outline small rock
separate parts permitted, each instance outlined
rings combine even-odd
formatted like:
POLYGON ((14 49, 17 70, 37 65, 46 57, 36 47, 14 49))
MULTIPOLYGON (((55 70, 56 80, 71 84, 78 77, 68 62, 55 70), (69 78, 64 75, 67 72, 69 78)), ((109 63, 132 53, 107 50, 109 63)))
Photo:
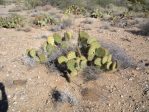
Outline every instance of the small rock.
POLYGON ((21 86, 26 84, 27 82, 27 80, 13 80, 13 84, 16 85, 20 85, 21 86))

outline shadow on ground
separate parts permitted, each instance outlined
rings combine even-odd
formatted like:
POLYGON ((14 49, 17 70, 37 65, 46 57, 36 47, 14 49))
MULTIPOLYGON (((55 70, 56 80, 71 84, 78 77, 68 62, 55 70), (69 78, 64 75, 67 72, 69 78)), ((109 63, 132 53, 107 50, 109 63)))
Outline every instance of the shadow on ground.
POLYGON ((127 32, 137 35, 145 36, 149 36, 149 22, 145 23, 139 27, 139 30, 126 30, 127 32))
POLYGON ((7 112, 8 108, 8 102, 7 95, 5 91, 5 85, 4 87, 3 83, 0 82, 0 112, 7 112))

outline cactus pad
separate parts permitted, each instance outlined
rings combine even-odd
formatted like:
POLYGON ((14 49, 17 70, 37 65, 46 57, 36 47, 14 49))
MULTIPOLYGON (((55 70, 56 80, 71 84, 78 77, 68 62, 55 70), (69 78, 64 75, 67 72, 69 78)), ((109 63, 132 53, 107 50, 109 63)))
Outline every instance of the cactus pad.
POLYGON ((60 44, 62 42, 62 38, 61 37, 58 33, 54 33, 53 35, 54 39, 54 41, 56 44, 60 44))
POLYGON ((72 72, 76 70, 75 66, 76 68, 76 61, 73 59, 72 59, 68 61, 67 64, 67 69, 72 72))
POLYGON ((117 62, 118 61, 114 61, 111 65, 110 67, 112 71, 115 71, 116 70, 118 65, 117 62))
POLYGON ((110 67, 112 63, 112 61, 108 62, 107 61, 106 68, 108 70, 110 70, 110 67))
POLYGON ((47 42, 47 41, 43 43, 42 47, 45 53, 47 50, 47 44, 48 46, 47 42))
POLYGON ((80 39, 85 38, 86 38, 86 39, 90 37, 89 34, 83 31, 80 31, 79 33, 79 37, 80 39))
POLYGON ((101 66, 102 65, 101 62, 101 58, 97 58, 94 60, 94 64, 97 66, 101 66))
POLYGON ((70 40, 72 37, 72 33, 70 32, 65 32, 64 35, 65 40, 70 40))
POLYGON ((96 42, 97 41, 96 38, 88 38, 87 43, 87 44, 91 44, 92 42, 96 42))
POLYGON ((76 58, 76 53, 74 51, 70 51, 67 55, 67 59, 70 60, 76 58))
POLYGON ((67 63, 68 59, 64 56, 60 56, 58 59, 58 63, 60 64, 65 63, 67 63))
POLYGON ((112 55, 110 54, 109 53, 107 62, 111 62, 112 60, 112 55))
POLYGON ((47 51, 50 56, 52 53, 53 52, 56 50, 56 47, 51 45, 52 44, 48 44, 47 47, 47 51))
POLYGON ((95 49, 100 48, 100 44, 96 41, 95 41, 91 43, 91 47, 94 47, 95 49))
POLYGON ((101 48, 96 49, 96 56, 101 58, 107 55, 108 55, 108 51, 106 49, 99 47, 101 48))
POLYGON ((31 49, 28 53, 30 54, 28 55, 32 58, 35 58, 36 56, 36 50, 35 49, 31 49))
POLYGON ((89 48, 88 55, 88 61, 92 61, 95 55, 95 49, 96 48, 93 47, 89 48))
POLYGON ((43 54, 39 54, 38 56, 41 63, 43 63, 47 61, 47 59, 46 55, 42 53, 43 54))
POLYGON ((70 74, 71 79, 72 78, 78 75, 78 71, 76 70, 72 71, 70 74))
POLYGON ((102 59, 102 64, 105 64, 108 60, 108 56, 104 56, 102 59))
POLYGON ((54 38, 51 36, 49 36, 48 39, 48 44, 54 45, 54 38))

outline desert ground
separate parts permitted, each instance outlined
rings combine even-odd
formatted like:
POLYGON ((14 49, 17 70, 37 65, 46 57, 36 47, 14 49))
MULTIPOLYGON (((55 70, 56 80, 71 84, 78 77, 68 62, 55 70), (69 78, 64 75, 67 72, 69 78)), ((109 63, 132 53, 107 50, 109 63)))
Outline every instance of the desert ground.
MULTIPOLYGON (((0 103, 1 107, 4 104, 5 109, 9 112, 149 112, 149 35, 144 35, 141 33, 139 33, 140 29, 137 26, 141 24, 145 24, 148 18, 136 18, 131 21, 139 20, 138 24, 132 25, 124 28, 112 26, 109 21, 103 21, 99 19, 81 16, 76 16, 72 15, 70 19, 72 20, 72 25, 68 27, 56 32, 62 33, 67 30, 71 30, 75 35, 80 30, 84 30, 94 37, 96 37, 103 46, 110 50, 110 51, 118 61, 120 66, 117 71, 113 72, 95 72, 92 70, 86 69, 85 74, 82 73, 71 82, 67 82, 65 78, 61 76, 59 72, 53 68, 50 67, 43 64, 38 64, 31 66, 24 62, 24 57, 26 53, 26 48, 39 48, 42 43, 47 39, 42 36, 52 35, 54 31, 50 30, 55 26, 50 25, 40 28, 26 25, 24 28, 12 29, 0 28, 0 84, 5 87, 5 93, 7 96, 5 103, 0 103), (67 94, 70 98, 64 98, 69 101, 56 101, 54 98, 55 93, 52 92, 56 90, 63 94, 67 94)), ((39 7, 36 9, 19 11, 17 13, 26 17, 26 18, 30 18, 34 15, 41 12, 55 14, 55 17, 64 17, 62 11, 54 7, 48 5, 44 7, 39 7)), ((16 6, 12 4, 5 7, 0 5, 0 15, 5 16, 12 13, 8 11, 16 6)))

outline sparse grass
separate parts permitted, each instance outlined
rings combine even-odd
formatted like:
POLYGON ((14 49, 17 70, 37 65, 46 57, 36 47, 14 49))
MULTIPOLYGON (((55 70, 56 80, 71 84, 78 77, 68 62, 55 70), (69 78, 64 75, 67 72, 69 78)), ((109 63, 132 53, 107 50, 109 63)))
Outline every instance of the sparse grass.
POLYGON ((42 5, 42 0, 24 0, 25 6, 30 9, 33 8, 35 8, 37 6, 42 5))

